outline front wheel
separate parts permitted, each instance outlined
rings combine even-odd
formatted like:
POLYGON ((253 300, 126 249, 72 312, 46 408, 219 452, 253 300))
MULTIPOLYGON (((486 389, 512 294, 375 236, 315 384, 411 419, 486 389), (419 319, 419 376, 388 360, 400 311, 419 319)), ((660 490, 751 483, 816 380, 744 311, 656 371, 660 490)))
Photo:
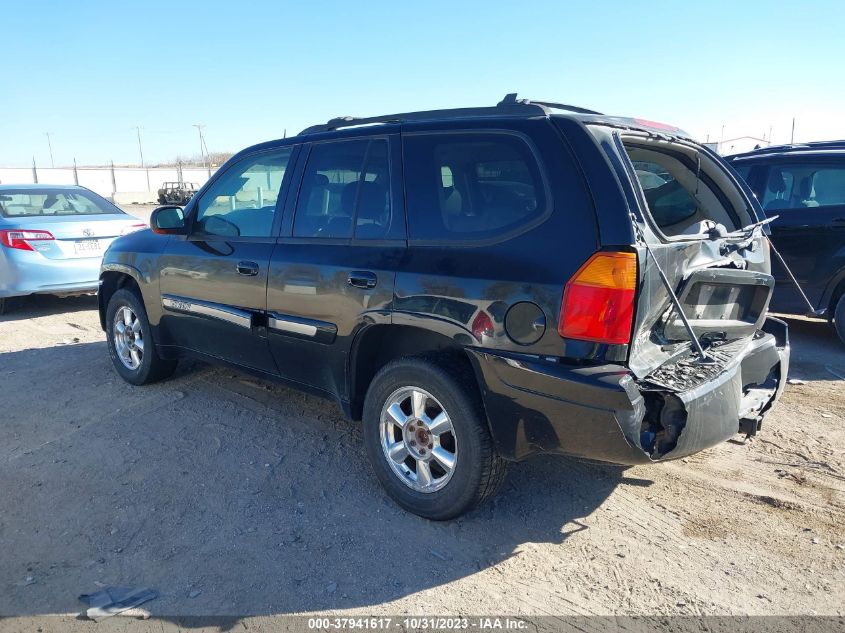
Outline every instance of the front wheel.
POLYGON ((120 376, 126 381, 135 385, 149 384, 170 376, 176 368, 176 361, 162 359, 157 354, 143 302, 137 294, 125 288, 116 291, 109 301, 106 316, 108 350, 114 366, 120 376))
POLYGON ((505 462, 495 451, 474 379, 459 363, 449 363, 446 356, 437 363, 427 359, 407 358, 391 362, 379 371, 368 388, 363 415, 365 445, 376 475, 390 496, 403 508, 428 519, 445 520, 459 516, 494 494, 505 474, 505 462))

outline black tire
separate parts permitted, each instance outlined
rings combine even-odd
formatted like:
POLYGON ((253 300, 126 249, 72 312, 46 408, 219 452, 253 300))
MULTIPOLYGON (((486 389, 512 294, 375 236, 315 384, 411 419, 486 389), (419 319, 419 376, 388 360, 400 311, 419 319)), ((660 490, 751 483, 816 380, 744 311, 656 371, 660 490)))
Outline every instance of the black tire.
POLYGON ((432 520, 448 520, 467 512, 494 494, 503 480, 507 463, 496 453, 489 430, 475 379, 459 362, 445 356, 438 359, 416 357, 399 359, 388 364, 379 371, 370 384, 365 401, 363 415, 363 428, 365 445, 376 476, 387 492, 400 506, 413 513, 432 520), (426 391, 441 404, 451 421, 457 448, 454 471, 443 487, 433 492, 423 492, 413 489, 393 470, 382 447, 381 422, 382 410, 390 397, 404 387, 414 387, 426 391))
POLYGON ((835 308, 833 325, 841 341, 845 344, 845 292, 838 300, 835 308))
POLYGON ((174 372, 177 364, 176 360, 165 360, 159 357, 154 345, 147 316, 143 302, 136 292, 126 288, 121 288, 114 293, 109 302, 106 313, 106 335, 109 354, 117 373, 127 382, 134 385, 146 385, 167 378, 174 372), (119 355, 117 348, 115 325, 115 318, 118 311, 127 306, 137 319, 140 327, 141 338, 144 342, 140 363, 137 368, 133 369, 124 364, 119 355))

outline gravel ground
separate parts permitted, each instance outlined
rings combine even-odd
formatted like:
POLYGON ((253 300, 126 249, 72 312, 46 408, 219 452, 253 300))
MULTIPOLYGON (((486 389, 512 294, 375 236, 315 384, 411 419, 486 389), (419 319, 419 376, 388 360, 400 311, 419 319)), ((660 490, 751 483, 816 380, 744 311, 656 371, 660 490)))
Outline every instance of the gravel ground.
MULTIPOLYGON (((39 297, 20 301, 14 312, 0 318, 0 544, 0 613, 22 625, 30 615, 79 613, 78 595, 105 585, 155 587, 161 596, 144 606, 155 616, 223 615, 267 618, 292 613, 606 615, 844 614, 845 594, 845 350, 826 323, 790 318, 794 377, 806 382, 790 385, 758 437, 745 443, 740 438, 676 463, 630 468, 546 456, 513 466, 497 498, 468 516, 448 523, 431 523, 399 510, 383 493, 367 465, 358 425, 345 421, 331 403, 233 371, 190 362, 182 363, 173 380, 144 388, 123 383, 111 368, 93 297, 68 298, 39 297)), ((130 209, 141 217, 150 209, 130 209)))

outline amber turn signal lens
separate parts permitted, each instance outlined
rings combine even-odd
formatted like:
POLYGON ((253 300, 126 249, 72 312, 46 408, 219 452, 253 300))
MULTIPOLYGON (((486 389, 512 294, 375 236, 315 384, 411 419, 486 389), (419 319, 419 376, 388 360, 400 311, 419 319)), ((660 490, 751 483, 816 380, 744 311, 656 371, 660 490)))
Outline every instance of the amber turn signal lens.
POLYGON ((631 252, 600 252, 594 254, 573 276, 566 285, 561 306, 558 331, 562 337, 608 344, 626 344, 630 342, 633 319, 633 310, 638 278, 637 273, 637 255, 631 252))

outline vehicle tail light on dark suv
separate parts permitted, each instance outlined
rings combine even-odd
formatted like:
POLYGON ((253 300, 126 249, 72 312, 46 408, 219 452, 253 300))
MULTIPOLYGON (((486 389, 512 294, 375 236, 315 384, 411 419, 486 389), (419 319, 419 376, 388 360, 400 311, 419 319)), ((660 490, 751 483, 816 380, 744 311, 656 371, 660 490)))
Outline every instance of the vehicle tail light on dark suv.
POLYGON ((630 342, 637 280, 637 263, 636 254, 632 252, 600 252, 594 254, 573 276, 566 284, 561 305, 558 332, 563 337, 609 344, 626 344, 630 342))
POLYGON ((0 230, 0 244, 6 247, 15 249, 32 251, 36 250, 28 243, 33 241, 54 240, 54 236, 50 233, 46 231, 12 229, 14 230, 0 230))

